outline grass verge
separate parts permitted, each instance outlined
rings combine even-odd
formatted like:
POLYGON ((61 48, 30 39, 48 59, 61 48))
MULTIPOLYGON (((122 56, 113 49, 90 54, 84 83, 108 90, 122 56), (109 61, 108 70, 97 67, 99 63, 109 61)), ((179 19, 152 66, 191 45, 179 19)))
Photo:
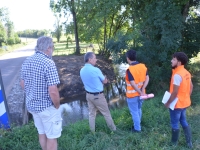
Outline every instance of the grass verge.
POLYGON ((0 47, 0 56, 4 55, 5 54, 9 53, 21 47, 23 47, 28 44, 37 40, 33 38, 19 38, 21 39, 21 43, 19 44, 11 45, 0 47))

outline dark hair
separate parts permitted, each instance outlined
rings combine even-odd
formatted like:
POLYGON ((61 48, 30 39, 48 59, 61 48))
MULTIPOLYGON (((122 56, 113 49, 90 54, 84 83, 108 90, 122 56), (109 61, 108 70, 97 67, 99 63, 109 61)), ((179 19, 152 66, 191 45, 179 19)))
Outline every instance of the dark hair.
POLYGON ((173 58, 175 58, 179 61, 180 61, 182 65, 184 65, 188 62, 188 58, 186 54, 183 52, 177 52, 173 54, 173 58))
POLYGON ((126 52, 126 57, 128 57, 131 61, 135 61, 136 59, 136 51, 131 49, 126 52))
POLYGON ((84 57, 84 60, 86 64, 89 60, 89 59, 93 58, 94 53, 92 52, 87 52, 84 57))

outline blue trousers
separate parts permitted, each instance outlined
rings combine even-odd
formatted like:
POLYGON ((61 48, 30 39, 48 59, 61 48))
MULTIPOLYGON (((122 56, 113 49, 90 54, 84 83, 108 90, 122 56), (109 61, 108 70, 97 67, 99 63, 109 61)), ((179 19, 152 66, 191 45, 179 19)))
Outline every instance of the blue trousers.
POLYGON ((188 124, 186 118, 186 108, 182 108, 184 109, 175 109, 173 110, 169 109, 170 114, 171 126, 172 129, 179 129, 179 121, 180 123, 183 128, 188 126, 188 124))
POLYGON ((141 101, 139 96, 131 98, 127 98, 127 101, 128 107, 130 111, 132 118, 134 126, 134 129, 140 131, 141 131, 141 124, 140 126, 142 115, 142 111, 141 107, 142 107, 143 100, 142 99, 141 101))

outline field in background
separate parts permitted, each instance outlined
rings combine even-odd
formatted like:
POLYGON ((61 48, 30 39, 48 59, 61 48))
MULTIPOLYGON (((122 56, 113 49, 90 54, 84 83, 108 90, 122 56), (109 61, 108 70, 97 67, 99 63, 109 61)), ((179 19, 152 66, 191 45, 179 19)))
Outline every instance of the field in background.
POLYGON ((20 38, 22 43, 29 43, 36 42, 37 39, 35 38, 26 38, 22 37, 24 38, 20 38))
MULTIPOLYGON (((68 46, 67 44, 67 40, 65 36, 62 36, 60 40, 60 43, 57 43, 56 38, 53 38, 55 48, 54 51, 53 55, 55 56, 56 55, 65 55, 74 54, 75 52, 76 44, 74 40, 68 42, 68 46)), ((87 52, 92 51, 96 53, 98 53, 99 48, 98 44, 88 43, 80 43, 82 42, 79 43, 80 47, 80 53, 83 54, 87 52)), ((71 38, 73 39, 72 36, 71 38)))
MULTIPOLYGON (((53 38, 55 48, 54 51, 53 55, 65 55, 74 54, 76 46, 75 41, 69 42, 68 41, 68 46, 67 44, 66 37, 62 36, 60 41, 62 42, 58 43, 57 43, 55 38, 53 38)), ((34 38, 19 38, 21 39, 21 43, 20 44, 10 45, 12 46, 8 45, 8 46, 6 45, 2 47, 0 47, 0 56, 13 51, 30 43, 35 42, 38 40, 34 38)), ((99 46, 97 44, 85 43, 80 43, 80 53, 83 54, 87 52, 92 51, 96 53, 98 53, 99 46)))
MULTIPOLYGON (((55 43, 54 45, 55 47, 53 55, 65 55, 74 54, 75 52, 75 50, 76 46, 74 42, 73 43, 69 43, 67 47, 67 42, 63 42, 61 43, 55 43)), ((98 52, 98 46, 97 44, 93 44, 93 47, 90 46, 90 44, 84 43, 80 43, 80 53, 83 54, 87 52, 92 51, 96 53, 98 52)))

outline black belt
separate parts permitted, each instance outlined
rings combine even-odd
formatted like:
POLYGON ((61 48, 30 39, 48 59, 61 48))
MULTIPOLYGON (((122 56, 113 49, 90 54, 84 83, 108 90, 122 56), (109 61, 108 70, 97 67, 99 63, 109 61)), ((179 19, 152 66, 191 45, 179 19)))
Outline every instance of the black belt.
POLYGON ((103 92, 104 91, 98 92, 93 92, 95 93, 86 91, 86 93, 91 94, 97 95, 98 94, 102 94, 103 92))

